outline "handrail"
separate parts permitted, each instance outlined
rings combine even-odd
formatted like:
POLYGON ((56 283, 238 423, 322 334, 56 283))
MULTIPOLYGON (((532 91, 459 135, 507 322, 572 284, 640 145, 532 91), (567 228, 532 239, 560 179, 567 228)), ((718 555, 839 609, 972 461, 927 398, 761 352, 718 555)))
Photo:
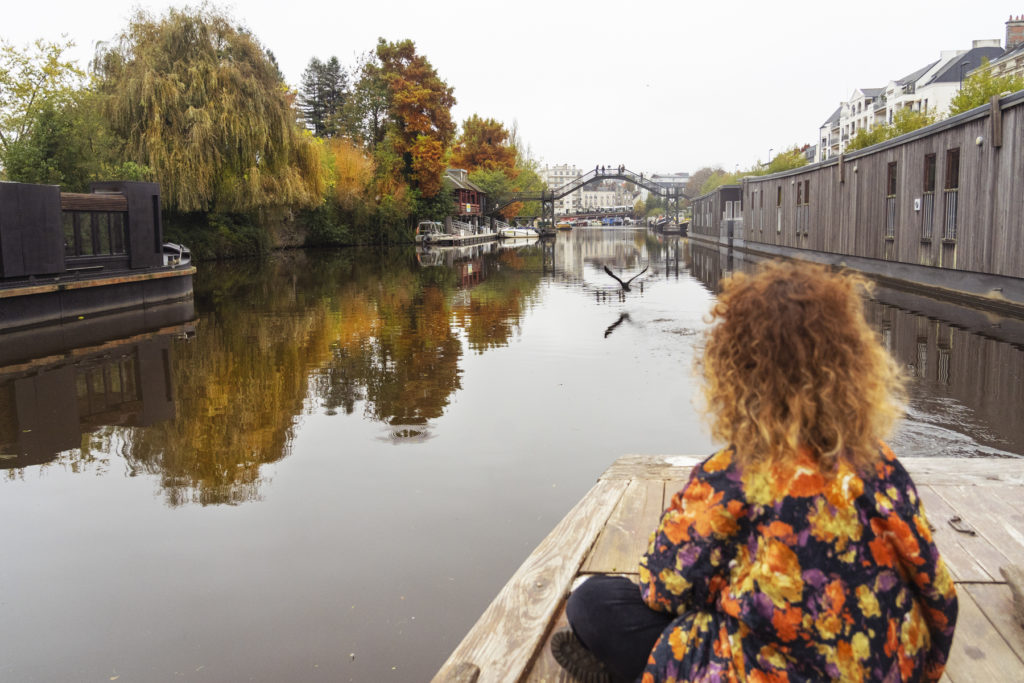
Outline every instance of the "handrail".
POLYGON ((589 184, 604 180, 625 180, 641 187, 661 197, 672 198, 682 198, 686 196, 678 187, 655 182, 627 169, 623 168, 621 172, 617 169, 608 169, 603 172, 592 170, 557 188, 536 193, 512 193, 508 199, 491 207, 491 213, 496 212, 514 202, 519 201, 552 201, 560 199, 589 184))

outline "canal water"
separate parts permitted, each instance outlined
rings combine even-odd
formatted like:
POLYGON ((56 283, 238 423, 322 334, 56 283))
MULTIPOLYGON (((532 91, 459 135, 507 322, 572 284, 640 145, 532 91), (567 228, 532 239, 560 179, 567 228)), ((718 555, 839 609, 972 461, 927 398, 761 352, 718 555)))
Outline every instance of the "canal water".
MULTIPOLYGON (((637 229, 577 229, 549 241, 418 252, 414 249, 285 252, 265 261, 199 265, 193 306, 108 325, 116 336, 40 331, 4 346, 0 387, 0 680, 25 681, 350 681, 427 680, 524 558, 616 458, 624 454, 705 454, 714 447, 693 403, 698 391, 691 366, 721 274, 752 266, 748 257, 637 229), (605 264, 624 279, 647 269, 627 293, 602 270, 605 264)), ((977 457, 1020 457, 1024 452, 1024 323, 880 288, 867 313, 912 379, 910 411, 891 443, 905 457, 977 457)))

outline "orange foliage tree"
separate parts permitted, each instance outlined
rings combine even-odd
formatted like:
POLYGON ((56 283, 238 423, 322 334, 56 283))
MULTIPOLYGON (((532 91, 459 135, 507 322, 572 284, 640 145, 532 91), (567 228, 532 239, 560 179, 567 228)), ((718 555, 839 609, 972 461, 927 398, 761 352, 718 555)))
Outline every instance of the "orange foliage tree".
POLYGON ((408 39, 393 43, 380 38, 376 52, 381 64, 381 73, 388 87, 390 98, 389 114, 391 126, 388 134, 393 152, 405 159, 405 172, 424 197, 433 197, 439 192, 444 168, 443 152, 450 146, 456 128, 451 118, 451 108, 456 102, 452 88, 445 83, 425 57, 416 53, 414 42, 408 39))
POLYGON ((516 166, 516 151, 513 145, 509 143, 509 133, 501 122, 491 118, 484 119, 474 114, 463 123, 462 132, 453 150, 451 165, 471 171, 482 169, 504 171, 513 179, 518 173, 516 166))

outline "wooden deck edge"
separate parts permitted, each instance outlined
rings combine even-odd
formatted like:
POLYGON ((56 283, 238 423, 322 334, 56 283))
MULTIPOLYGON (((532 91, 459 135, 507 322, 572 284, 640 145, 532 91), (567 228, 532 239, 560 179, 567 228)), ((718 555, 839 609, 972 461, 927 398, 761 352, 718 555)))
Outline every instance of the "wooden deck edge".
POLYGON ((599 480, 555 527, 512 576, 432 679, 433 683, 452 683, 456 681, 515 681, 522 677, 547 633, 548 625, 568 591, 586 556, 627 487, 628 480, 599 480))
MULTIPOLYGON (((918 485, 964 485, 978 483, 1024 484, 1024 458, 1000 458, 900 457, 900 462, 918 485)), ((664 479, 685 479, 689 473, 689 468, 701 462, 706 456, 681 455, 648 455, 634 454, 620 457, 601 475, 601 479, 659 478, 664 479)))

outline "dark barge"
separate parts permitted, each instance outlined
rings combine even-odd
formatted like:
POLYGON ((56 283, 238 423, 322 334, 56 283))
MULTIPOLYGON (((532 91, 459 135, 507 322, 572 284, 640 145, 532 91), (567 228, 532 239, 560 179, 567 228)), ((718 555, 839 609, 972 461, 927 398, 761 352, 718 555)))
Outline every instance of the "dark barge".
POLYGON ((0 182, 0 333, 44 325, 71 323, 122 310, 145 309, 191 298, 194 268, 178 259, 165 259, 162 229, 159 184, 139 182, 93 182, 90 193, 62 193, 58 186, 0 182))

